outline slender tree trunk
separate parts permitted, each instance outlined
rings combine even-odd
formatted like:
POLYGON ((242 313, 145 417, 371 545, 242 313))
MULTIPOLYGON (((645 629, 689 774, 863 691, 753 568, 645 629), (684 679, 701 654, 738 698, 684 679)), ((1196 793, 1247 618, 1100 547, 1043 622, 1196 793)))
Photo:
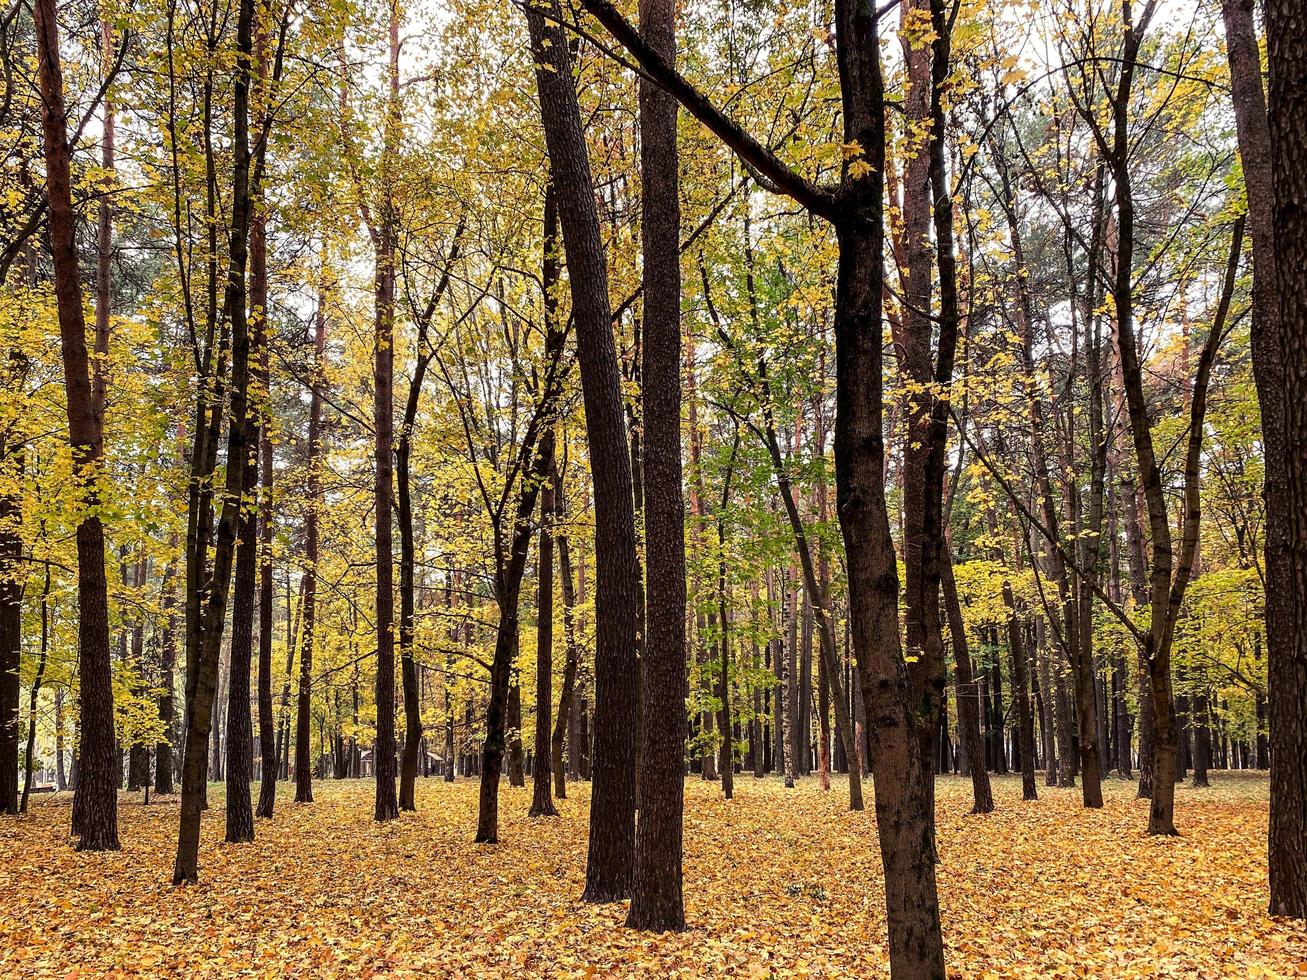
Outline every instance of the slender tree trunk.
POLYGON ((375 477, 374 490, 376 570, 375 625, 377 636, 375 695, 376 729, 374 745, 375 819, 382 822, 399 816, 395 782, 395 661, 392 500, 393 486, 394 334, 398 221, 391 187, 392 159, 399 136, 399 17, 397 0, 389 4, 390 65, 389 69, 390 97, 387 108, 382 165, 382 219, 375 233, 374 413, 375 448, 375 477))
MULTIPOLYGON (((0 492, 0 813, 13 814, 19 812, 18 765, 20 694, 20 672, 22 637, 22 601, 26 577, 22 533, 22 499, 19 493, 0 492)), ((23 455, 22 447, 0 444, 0 466, 15 460, 14 473, 4 473, 6 484, 21 487, 23 455)))
MULTIPOLYGON (((206 748, 213 715, 215 689, 218 681, 220 651, 247 466, 228 464, 224 499, 215 544, 212 581, 195 671, 187 680, 186 738, 182 772, 182 801, 174 884, 195 883, 198 879, 198 852, 206 748)), ((231 406, 227 460, 245 462, 248 451, 249 334, 246 313, 246 271, 250 209, 248 111, 252 47, 253 0, 240 0, 237 30, 238 67, 234 91, 234 158, 229 263, 224 303, 232 339, 231 406)))
MULTIPOLYGON (((240 509, 237 532, 238 542, 233 586, 231 627, 232 631, 228 683, 225 756, 226 762, 226 842, 231 843, 251 842, 254 838, 250 785, 253 776, 250 690, 257 580, 258 529, 256 509, 248 499, 240 509)), ((247 430, 244 488, 247 496, 257 492, 258 458, 258 425, 252 414, 244 423, 247 430)))
MULTIPOLYGON (((558 815, 552 797, 551 776, 552 763, 550 738, 551 730, 553 654, 553 547, 552 526, 554 514, 554 488, 551 479, 547 478, 540 490, 540 525, 537 558, 537 647, 535 703, 536 711, 533 771, 533 798, 529 814, 533 817, 558 815)), ((554 433, 551 427, 543 438, 551 443, 548 452, 552 458, 554 433)))
POLYGON ((979 687, 975 681, 962 611, 955 582, 951 555, 947 555, 941 566, 943 592, 955 665, 955 686, 959 729, 970 772, 974 803, 972 813, 988 813, 993 811, 994 805, 980 728, 979 713, 980 702, 979 687))
MULTIPOLYGON (((555 796, 559 799, 566 799, 566 778, 570 767, 574 776, 576 767, 565 765, 564 751, 565 741, 573 727, 576 677, 580 650, 576 638, 575 613, 575 591, 568 536, 559 532, 556 536, 563 603, 564 638, 566 650, 564 672, 558 712, 552 738, 552 756, 555 796)), ((566 516, 566 499, 563 492, 562 475, 555 459, 552 472, 554 507, 557 518, 557 525, 561 530, 566 516)), ((570 755, 575 756, 576 739, 572 738, 569 745, 570 755)))
MULTIPOLYGON (((161 590, 160 613, 160 666, 158 708, 158 717, 164 732, 155 746, 154 777, 155 793, 171 795, 174 791, 173 772, 173 736, 175 709, 174 692, 174 675, 176 664, 176 596, 175 565, 171 562, 165 567, 161 590)), ((170 553, 175 553, 178 542, 174 536, 170 543, 170 553)))
POLYGON ((257 695, 259 727, 260 789, 255 813, 256 817, 271 818, 274 810, 278 767, 278 758, 272 688, 272 666, 274 587, 272 553, 273 533, 272 483, 274 474, 273 445, 265 425, 261 433, 262 469, 260 505, 259 622, 257 695))
POLYGON ((96 484, 103 457, 103 417, 93 397, 75 235, 76 219, 72 204, 69 144, 55 0, 36 0, 33 6, 41 99, 49 229, 73 461, 85 510, 75 532, 78 560, 78 632, 81 748, 74 811, 74 831, 79 837, 79 850, 117 850, 117 755, 115 742, 103 528, 98 512, 99 497, 96 484))
POLYGON ((29 797, 34 776, 34 754, 37 730, 37 707, 48 659, 50 626, 49 617, 49 604, 51 585, 51 571, 48 562, 45 568, 44 584, 40 600, 41 622, 38 661, 30 693, 28 713, 28 732, 24 756, 24 782, 18 809, 22 813, 27 813, 29 797))
MULTIPOLYGON (((311 386, 308 426, 307 503, 305 518, 304 572, 301 581, 300 623, 298 632, 301 651, 297 695, 295 749, 295 803, 313 803, 312 784, 311 711, 313 658, 316 635, 316 603, 319 550, 319 514, 322 504, 321 474, 322 440, 322 388, 324 384, 324 358, 326 335, 326 291, 320 289, 315 317, 313 376, 311 386)), ((325 261, 322 275, 326 275, 325 261)))

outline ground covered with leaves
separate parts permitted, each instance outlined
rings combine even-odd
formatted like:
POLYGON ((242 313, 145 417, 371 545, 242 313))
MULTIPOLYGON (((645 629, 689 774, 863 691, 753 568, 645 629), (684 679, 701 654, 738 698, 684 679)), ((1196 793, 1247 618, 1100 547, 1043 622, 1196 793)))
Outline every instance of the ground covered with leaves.
MULTIPOLYGON (((254 845, 225 845, 220 786, 204 823, 200 886, 177 889, 169 885, 178 812, 175 798, 141 807, 139 795, 121 797, 121 853, 78 854, 68 845, 69 794, 37 800, 28 818, 0 818, 0 976, 506 976, 882 975, 887 971, 882 877, 872 814, 847 813, 840 785, 823 794, 813 778, 794 788, 739 777, 736 800, 724 801, 716 784, 688 781, 685 886, 688 932, 657 937, 623 929, 625 906, 580 904, 585 866, 588 786, 574 786, 559 819, 528 819, 530 789, 503 789, 500 845, 474 846, 475 782, 418 781, 418 812, 382 826, 373 822, 371 782, 319 783, 311 807, 280 800, 273 821, 259 821, 254 845)), ((1112 781, 1103 811, 1082 811, 1077 791, 1040 788, 1040 802, 1023 803, 1015 780, 996 781, 996 813, 982 817, 968 815, 969 783, 951 777, 939 781, 940 890, 949 968, 957 976, 1245 977, 1307 975, 1307 929, 1266 916, 1266 779, 1217 776, 1212 790, 1180 789, 1177 810, 1180 839, 1149 839, 1142 833, 1147 813, 1130 783, 1112 781)))

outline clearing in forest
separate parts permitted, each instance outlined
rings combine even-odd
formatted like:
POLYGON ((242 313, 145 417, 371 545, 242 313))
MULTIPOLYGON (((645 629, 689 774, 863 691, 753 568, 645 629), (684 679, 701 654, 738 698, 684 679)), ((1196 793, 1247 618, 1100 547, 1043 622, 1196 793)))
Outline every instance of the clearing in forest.
MULTIPOLYGON (((42 799, 27 818, 0 821, 0 976, 230 977, 235 976, 878 976, 887 973, 882 877, 872 815, 845 812, 842 792, 821 793, 814 778, 793 789, 739 775, 734 801, 722 800, 717 784, 687 782, 685 892, 688 933, 659 936, 623 929, 626 905, 582 905, 589 785, 572 784, 558 819, 529 819, 530 788, 503 790, 499 846, 474 845, 476 783, 419 780, 416 813, 386 824, 374 823, 372 781, 321 782, 313 806, 294 806, 283 783, 274 820, 259 822, 254 845, 222 845, 223 789, 213 784, 203 829, 200 886, 177 889, 169 884, 178 821, 175 798, 140 807, 138 794, 122 797, 120 853, 76 853, 67 842, 70 793, 42 799)), ((1021 802, 1019 779, 995 779, 996 813, 969 816, 969 782, 947 776, 939 781, 940 893, 949 971, 956 976, 1230 977, 1307 975, 1307 926, 1266 917, 1266 778, 1215 774, 1211 789, 1178 788, 1179 839, 1145 837, 1144 807, 1132 784, 1110 779, 1103 811, 1083 810, 1078 791, 1041 788, 1039 802, 1021 802)))

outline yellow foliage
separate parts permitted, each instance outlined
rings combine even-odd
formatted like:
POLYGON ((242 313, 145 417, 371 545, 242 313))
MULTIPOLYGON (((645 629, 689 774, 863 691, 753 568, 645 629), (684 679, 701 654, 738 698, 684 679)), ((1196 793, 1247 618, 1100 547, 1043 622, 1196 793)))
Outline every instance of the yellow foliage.
MULTIPOLYGON (((419 780, 416 812, 387 825, 373 822, 371 782, 320 782, 311 807, 287 803, 284 783, 275 818, 257 823, 257 842, 225 846, 220 787, 211 788, 201 847, 202 885, 179 889, 169 885, 177 816, 175 799, 145 807, 124 796, 120 810, 123 852, 79 855, 66 844, 70 797, 64 795, 36 804, 32 816, 0 825, 0 976, 59 976, 516 976, 882 976, 887 966, 881 866, 871 813, 848 813, 841 792, 821 793, 814 778, 787 792, 778 781, 740 778, 735 801, 724 801, 716 784, 687 781, 685 888, 688 933, 652 936, 624 929, 625 905, 582 904, 589 786, 573 785, 557 819, 528 819, 529 790, 502 790, 499 846, 473 845, 476 783, 419 780)), ((996 813, 969 816, 969 781, 946 776, 938 784, 940 896, 950 977, 1179 977, 1294 976, 1307 974, 1307 928, 1266 917, 1266 782, 1227 775, 1211 790, 1178 789, 1179 839, 1145 838, 1145 802, 1134 799, 1134 785, 1110 780, 1103 811, 1083 810, 1076 790, 1044 789, 1039 802, 1021 803, 1018 781, 1005 778, 995 782, 996 813)))

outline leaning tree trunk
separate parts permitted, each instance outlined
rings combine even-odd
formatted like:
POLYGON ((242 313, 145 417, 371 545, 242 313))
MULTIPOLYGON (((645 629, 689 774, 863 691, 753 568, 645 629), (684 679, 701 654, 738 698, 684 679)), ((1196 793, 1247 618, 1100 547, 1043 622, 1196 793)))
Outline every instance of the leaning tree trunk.
POLYGON ((635 845, 635 629, 640 575, 636 551, 632 477, 608 290, 608 280, 589 163, 569 52, 557 0, 543 6, 527 5, 526 15, 535 62, 543 126, 556 189, 572 294, 590 461, 594 475, 596 576, 595 732, 592 765, 593 783, 585 901, 617 901, 630 895, 635 845))

